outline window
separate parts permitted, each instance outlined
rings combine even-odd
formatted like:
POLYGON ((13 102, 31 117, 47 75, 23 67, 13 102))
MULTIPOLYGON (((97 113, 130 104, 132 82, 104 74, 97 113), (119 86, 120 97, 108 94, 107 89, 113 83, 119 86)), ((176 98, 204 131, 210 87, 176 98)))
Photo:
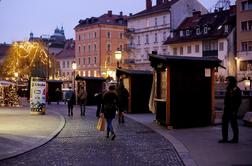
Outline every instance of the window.
POLYGON ((67 68, 71 67, 70 66, 69 64, 70 64, 68 60, 67 63, 67 68))
POLYGON ((84 42, 85 38, 85 34, 82 35, 82 39, 84 42))
POLYGON ((158 36, 156 32, 155 35, 155 39, 154 43, 157 43, 158 41, 158 36))
POLYGON ((123 45, 120 45, 119 48, 122 52, 123 50, 123 45))
POLYGON ((247 61, 240 61, 240 71, 247 71, 247 61))
POLYGON ((91 52, 91 45, 89 43, 88 48, 88 52, 91 52))
POLYGON ((177 55, 177 48, 173 48, 173 54, 176 55, 177 55))
POLYGON ((221 42, 219 44, 219 51, 223 51, 224 49, 224 44, 225 43, 221 42))
POLYGON ((248 21, 248 30, 251 31, 252 31, 252 20, 248 21))
POLYGON ((183 47, 180 47, 180 55, 183 55, 183 47))
POLYGON ((187 46, 187 53, 190 54, 191 54, 191 46, 187 46))
POLYGON ((81 35, 78 35, 79 42, 81 39, 81 35))
POLYGON ((199 45, 195 45, 195 52, 198 53, 199 53, 199 45))
POLYGON ((204 34, 207 34, 208 32, 208 27, 204 27, 204 34))
POLYGON ((83 58, 83 65, 85 65, 85 58, 83 58))
POLYGON ((145 44, 149 44, 149 35, 146 35, 146 40, 145 44))
POLYGON ((166 16, 163 16, 163 25, 167 24, 166 23, 166 16))
POLYGON ((109 44, 107 44, 107 51, 111 51, 111 45, 109 44))
POLYGON ((180 33, 180 37, 183 37, 184 33, 183 35, 183 30, 181 30, 180 33))
POLYGON ((94 51, 96 51, 97 47, 96 49, 96 44, 94 44, 94 51))
POLYGON ((138 45, 140 45, 140 36, 138 36, 138 45))
POLYGON ((94 57, 94 64, 98 63, 97 62, 97 57, 94 57))
POLYGON ((252 41, 249 41, 248 44, 248 51, 252 51, 252 41))
POLYGON ((92 33, 90 31, 89 33, 89 39, 93 38, 92 37, 92 33))
POLYGON ((186 30, 186 36, 189 36, 190 34, 190 30, 186 30))
POLYGON ((243 31, 247 31, 247 21, 243 21, 245 22, 241 22, 241 30, 243 31))
POLYGON ((79 57, 78 59, 78 65, 82 64, 81 63, 81 59, 79 57))
POLYGON ((200 35, 201 34, 200 29, 201 28, 197 28, 196 31, 196 35, 200 35))
POLYGON ((146 27, 149 27, 150 25, 150 23, 148 19, 146 21, 146 27))
POLYGON ((230 26, 226 25, 224 27, 224 32, 227 33, 228 33, 229 27, 230 26))
POLYGON ((218 50, 218 41, 216 40, 205 40, 207 41, 203 41, 203 51, 218 50))
POLYGON ((107 64, 110 64, 111 63, 111 59, 109 55, 107 58, 107 64))
POLYGON ((247 46, 248 48, 247 42, 242 42, 241 45, 242 49, 241 47, 241 51, 247 51, 247 46))
POLYGON ((107 32, 107 38, 111 38, 111 33, 109 32, 107 32))
POLYGON ((91 57, 88 57, 88 64, 91 64, 91 57))
POLYGON ((98 37, 97 36, 97 33, 95 31, 94 33, 94 38, 98 37))
POLYGON ((120 39, 123 39, 123 33, 121 31, 120 35, 120 39))
POLYGON ((247 10, 251 10, 252 8, 252 1, 250 0, 246 1, 245 1, 241 3, 241 9, 242 11, 247 10))
POLYGON ((155 26, 158 26, 158 20, 159 19, 155 18, 155 26))
POLYGON ((83 52, 85 52, 85 45, 83 45, 83 52))
POLYGON ((79 45, 78 48, 79 54, 81 51, 81 47, 79 45))
POLYGON ((62 64, 62 68, 65 68, 65 61, 63 61, 62 64))
POLYGON ((166 32, 163 32, 163 41, 166 41, 166 32))

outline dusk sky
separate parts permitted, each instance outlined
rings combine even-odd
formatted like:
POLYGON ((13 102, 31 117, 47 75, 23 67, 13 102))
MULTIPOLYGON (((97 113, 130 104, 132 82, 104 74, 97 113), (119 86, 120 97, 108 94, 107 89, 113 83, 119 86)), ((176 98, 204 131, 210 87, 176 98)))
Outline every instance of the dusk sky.
MULTIPOLYGON (((35 37, 38 37, 44 34, 48 35, 52 35, 55 28, 63 26, 65 32, 66 38, 74 38, 74 32, 73 28, 77 25, 79 20, 94 16, 94 17, 98 17, 105 13, 109 10, 113 10, 113 14, 119 14, 120 11, 127 15, 130 13, 134 14, 140 11, 145 9, 145 0, 0 0, 0 43, 6 42, 7 43, 11 43, 14 41, 24 40, 28 40, 30 32, 33 32, 35 37)), ((200 2, 208 9, 214 5, 218 0, 197 0, 200 2)), ((154 5, 157 0, 152 0, 154 5)), ((234 0, 232 0, 230 4, 234 4, 234 0)))

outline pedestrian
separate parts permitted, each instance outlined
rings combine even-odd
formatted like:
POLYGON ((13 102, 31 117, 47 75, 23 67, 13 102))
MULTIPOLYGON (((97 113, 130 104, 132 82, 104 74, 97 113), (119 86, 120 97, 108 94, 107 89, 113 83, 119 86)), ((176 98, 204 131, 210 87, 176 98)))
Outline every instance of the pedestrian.
POLYGON ((122 123, 124 123, 125 122, 124 117, 124 112, 127 112, 128 108, 128 101, 129 93, 127 89, 125 87, 122 80, 121 79, 118 89, 118 96, 119 102, 118 107, 119 105, 118 109, 119 107, 118 113, 119 111, 118 116, 118 120, 119 124, 122 123))
POLYGON ((99 93, 95 93, 95 95, 94 95, 97 107, 96 114, 96 116, 98 119, 101 111, 102 101, 102 96, 103 98, 102 93, 98 92, 99 93))
POLYGON ((68 116, 73 116, 73 106, 75 102, 75 94, 73 90, 72 90, 70 86, 69 89, 66 93, 65 96, 65 98, 68 104, 68 116))
POLYGON ((80 114, 81 116, 85 116, 85 109, 87 98, 87 92, 84 86, 83 85, 80 89, 78 96, 78 99, 80 107, 80 114))
POLYGON ((237 115, 241 102, 242 98, 241 100, 242 95, 241 94, 241 90, 237 86, 237 82, 236 78, 232 76, 228 76, 226 79, 227 83, 226 91, 224 101, 224 110, 222 118, 222 140, 219 141, 219 143, 238 143, 239 139, 239 132, 237 119, 237 115), (231 122, 231 126, 233 133, 233 137, 229 142, 228 137, 228 130, 229 122, 231 122))
POLYGON ((56 92, 56 99, 58 105, 61 98, 61 92, 59 88, 56 88, 55 94, 56 92))
POLYGON ((104 96, 103 94, 102 108, 101 112, 101 116, 104 116, 107 122, 107 133, 106 137, 109 138, 109 134, 111 133, 111 140, 114 140, 116 136, 113 127, 112 122, 115 117, 116 113, 118 106, 117 108, 118 102, 118 96, 115 90, 115 86, 114 85, 110 85, 112 86, 109 86, 109 91, 105 92, 104 96))

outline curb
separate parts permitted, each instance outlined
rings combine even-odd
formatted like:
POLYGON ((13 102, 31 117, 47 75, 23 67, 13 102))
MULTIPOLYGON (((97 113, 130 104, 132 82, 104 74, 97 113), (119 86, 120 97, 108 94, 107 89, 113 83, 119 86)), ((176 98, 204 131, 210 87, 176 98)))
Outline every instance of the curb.
POLYGON ((58 117, 59 115, 60 121, 58 127, 46 138, 38 139, 37 143, 38 142, 40 142, 36 145, 33 145, 23 149, 24 150, 19 150, 12 154, 6 155, 4 157, 0 157, 0 161, 6 160, 12 158, 13 158, 26 153, 31 151, 44 145, 50 141, 54 138, 61 132, 65 125, 66 121, 64 117, 60 114, 56 112, 51 111, 49 112, 53 114, 57 114, 58 117))

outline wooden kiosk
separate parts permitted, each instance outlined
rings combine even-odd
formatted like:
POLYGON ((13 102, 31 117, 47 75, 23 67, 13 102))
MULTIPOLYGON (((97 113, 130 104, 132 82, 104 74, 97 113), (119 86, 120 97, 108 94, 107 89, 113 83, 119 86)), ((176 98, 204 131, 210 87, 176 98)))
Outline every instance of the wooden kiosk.
POLYGON ((77 86, 77 93, 79 90, 80 86, 82 86, 83 84, 83 82, 85 82, 84 84, 85 84, 87 92, 87 105, 94 105, 96 104, 95 97, 95 93, 102 93, 102 92, 104 88, 104 84, 106 81, 106 79, 102 77, 86 77, 76 76, 77 86))
POLYGON ((149 58, 151 62, 151 66, 155 69, 155 74, 154 78, 156 81, 154 102, 156 114, 156 120, 161 124, 167 126, 171 126, 174 128, 181 128, 205 126, 210 125, 213 121, 215 117, 214 102, 214 74, 216 69, 220 64, 221 61, 216 58, 196 57, 170 56, 151 54, 149 58))
POLYGON ((125 69, 116 69, 116 74, 118 78, 122 79, 126 89, 128 90, 129 94, 129 100, 128 113, 150 113, 148 106, 151 89, 152 81, 152 72, 150 71, 135 70, 125 69))

